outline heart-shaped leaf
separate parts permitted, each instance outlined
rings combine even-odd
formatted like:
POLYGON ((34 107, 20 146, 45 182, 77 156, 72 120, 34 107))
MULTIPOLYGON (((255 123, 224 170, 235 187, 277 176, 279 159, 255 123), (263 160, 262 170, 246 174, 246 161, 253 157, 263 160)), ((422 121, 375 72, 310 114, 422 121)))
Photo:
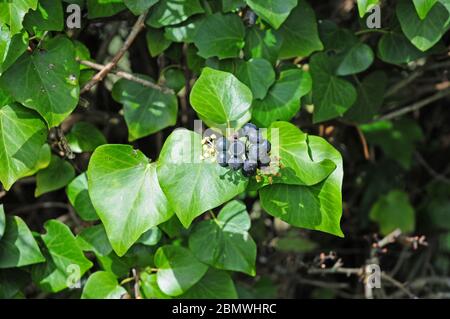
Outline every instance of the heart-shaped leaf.
POLYGON ((330 59, 326 53, 316 53, 311 59, 310 65, 313 84, 314 119, 314 123, 325 121, 342 115, 355 103, 357 96, 357 92, 353 85, 347 81, 335 76, 335 69, 330 59))
POLYGON ((308 144, 313 160, 318 161, 328 159, 333 161, 337 167, 332 174, 328 176, 325 180, 312 186, 303 186, 280 184, 266 186, 260 190, 260 198, 262 206, 267 212, 273 216, 277 217, 291 225, 325 232, 342 237, 343 234, 340 228, 340 221, 342 213, 342 198, 341 191, 343 175, 342 159, 340 153, 323 139, 319 137, 309 136, 308 144))
POLYGON ((32 171, 38 160, 41 149, 46 140, 47 130, 44 122, 37 113, 21 106, 18 104, 14 103, 10 105, 0 106, 0 180, 5 189, 9 190, 12 185, 19 179, 26 176, 32 171))
POLYGON ((300 109, 300 99, 311 91, 312 82, 310 74, 298 69, 293 69, 291 70, 286 70, 281 72, 280 77, 270 89, 266 97, 262 100, 255 100, 253 104, 252 118, 259 127, 267 127, 273 122, 279 120, 290 121, 300 109))
POLYGON ((170 296, 179 296, 185 292, 195 284, 204 276, 208 269, 208 266, 198 261, 197 260, 188 249, 178 246, 162 246, 157 251, 154 258, 155 265, 158 269, 157 276, 157 283, 162 292, 170 296))
POLYGON ((205 67, 200 77, 196 82, 191 92, 190 99, 192 106, 202 120, 203 120, 211 127, 239 127, 249 120, 250 116, 249 112, 253 98, 251 90, 244 84, 239 81, 233 74, 205 67))
POLYGON ((97 271, 90 276, 87 281, 82 292, 81 299, 119 299, 127 293, 126 289, 119 285, 116 278, 114 274, 108 272, 102 271, 97 271))
POLYGON ((275 81, 275 72, 271 64, 267 60, 258 58, 256 59, 252 59, 246 62, 242 62, 238 63, 236 71, 236 77, 251 89, 254 98, 259 99, 263 99, 266 95, 268 90, 272 85, 275 81))
POLYGON ((201 159, 202 153, 202 136, 197 133, 186 130, 175 130, 166 141, 160 155, 158 162, 158 177, 162 188, 168 199, 171 206, 183 225, 187 228, 197 216, 230 200, 237 195, 244 191, 249 180, 243 176, 241 172, 235 172, 220 166, 214 160, 208 159, 201 159))
POLYGON ((203 221, 195 227, 189 238, 189 246, 194 255, 201 261, 214 267, 219 269, 239 271, 255 276, 256 245, 248 232, 251 226, 251 220, 244 204, 237 201, 233 201, 224 206, 215 220, 203 221))
POLYGON ((156 164, 150 164, 148 159, 144 154, 128 145, 103 145, 96 149, 90 161, 88 172, 89 195, 98 215, 104 225, 109 239, 114 250, 119 256, 123 256, 128 250, 140 237, 144 233, 151 228, 169 219, 173 213, 168 207, 168 202, 159 185, 156 173, 156 164))
POLYGON ((178 103, 176 95, 170 92, 165 92, 152 88, 146 87, 138 83, 126 80, 120 80, 114 84, 113 95, 114 99, 124 105, 124 116, 128 127, 129 135, 129 140, 132 141, 149 135, 159 131, 165 128, 176 124, 178 109, 178 103))
POLYGON ((35 110, 44 118, 50 127, 59 125, 74 109, 78 103, 79 95, 78 76, 79 78, 79 65, 75 59, 75 50, 71 41, 63 37, 56 37, 44 43, 43 50, 37 50, 31 54, 27 53, 21 56, 3 75, 0 79, 0 85, 9 91, 16 100, 25 106, 35 110))

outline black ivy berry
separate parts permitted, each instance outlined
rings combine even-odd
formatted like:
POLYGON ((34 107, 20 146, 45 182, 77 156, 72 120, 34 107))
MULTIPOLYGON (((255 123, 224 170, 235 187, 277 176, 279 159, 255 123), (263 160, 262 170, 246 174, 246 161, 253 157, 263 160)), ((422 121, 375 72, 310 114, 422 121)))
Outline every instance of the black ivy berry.
POLYGON ((225 137, 221 137, 216 140, 216 150, 219 152, 226 152, 228 150, 229 142, 225 137))
POLYGON ((246 159, 243 164, 243 175, 247 177, 254 176, 256 173, 258 166, 257 162, 252 160, 246 159))
POLYGON ((229 149, 230 155, 236 157, 240 157, 244 155, 246 150, 245 142, 244 144, 241 140, 237 140, 232 142, 230 147, 229 149))
POLYGON ((243 164, 242 160, 236 157, 231 157, 228 162, 230 168, 236 171, 238 171, 243 165, 243 164))
POLYGON ((227 167, 228 165, 228 157, 227 153, 223 152, 221 152, 217 154, 217 161, 219 165, 223 167, 227 167))

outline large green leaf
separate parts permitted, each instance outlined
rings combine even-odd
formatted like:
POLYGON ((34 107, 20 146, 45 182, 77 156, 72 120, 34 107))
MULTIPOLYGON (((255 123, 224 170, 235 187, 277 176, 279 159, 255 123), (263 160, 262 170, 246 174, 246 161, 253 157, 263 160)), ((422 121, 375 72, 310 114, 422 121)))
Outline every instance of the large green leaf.
POLYGON ((106 138, 98 128, 92 124, 85 122, 77 122, 71 129, 70 133, 66 136, 70 149, 75 153, 92 152, 99 146, 107 143, 106 138))
POLYGON ((74 110, 78 102, 79 96, 78 75, 79 77, 79 65, 75 59, 75 51, 72 42, 66 38, 62 37, 56 37, 44 43, 44 50, 37 50, 32 54, 23 54, 3 75, 0 79, 0 85, 9 91, 17 101, 41 114, 51 128, 59 124, 74 110))
POLYGON ((114 99, 124 105, 124 116, 128 127, 129 135, 129 140, 133 141, 157 132, 169 126, 175 125, 177 120, 178 106, 177 96, 173 93, 165 93, 157 89, 146 87, 138 83, 126 80, 120 80, 114 85, 113 92, 114 99))
POLYGON ((152 57, 156 57, 166 50, 166 49, 170 47, 171 43, 171 41, 167 39, 164 35, 164 30, 162 29, 157 29, 149 28, 146 34, 147 46, 149 52, 152 57))
POLYGON ((263 99, 266 95, 268 90, 272 85, 275 81, 275 72, 271 64, 267 60, 259 58, 255 58, 257 59, 252 59, 246 62, 244 61, 239 61, 236 71, 236 77, 242 82, 250 88, 252 92, 255 99, 263 99))
POLYGON ((157 3, 160 0, 123 0, 124 4, 136 15, 139 15, 143 13, 148 9, 157 3))
POLYGON ((298 0, 286 0, 282 1, 276 0, 245 0, 250 7, 259 16, 269 23, 273 28, 278 29, 288 17, 293 8, 296 8, 298 0))
POLYGON ((184 294, 179 297, 185 299, 234 299, 238 298, 237 292, 232 279, 228 273, 224 271, 209 269, 207 273, 203 277, 203 278, 192 287, 184 294))
POLYGON ((23 220, 17 216, 8 216, 6 219, 5 231, 0 241, 0 269, 5 268, 21 267, 33 264, 44 262, 45 258, 41 253, 37 244, 31 232, 23 220))
POLYGON ((279 78, 276 82, 270 89, 266 97, 262 100, 255 100, 252 109, 252 118, 259 127, 268 127, 273 121, 282 120, 290 121, 300 109, 301 104, 300 103, 301 98, 310 92, 311 90, 312 83, 310 74, 298 69, 287 70, 282 71, 279 78))
POLYGON ((192 89, 190 100, 192 106, 199 116, 203 120, 211 127, 239 127, 251 118, 249 111, 252 101, 252 93, 250 89, 236 78, 233 74, 208 68, 204 68, 204 70, 192 89))
POLYGON ((158 249, 155 255, 154 260, 155 264, 158 269, 157 276, 157 283, 162 292, 170 296, 178 296, 184 293, 195 284, 204 276, 208 269, 208 266, 196 260, 196 259, 188 249, 177 246, 163 246, 158 249))
POLYGON ((316 53, 311 59, 310 65, 313 84, 314 120, 315 123, 325 121, 342 115, 355 103, 357 96, 357 92, 353 85, 347 81, 335 76, 335 70, 331 60, 326 53, 316 53))
POLYGON ((16 0, 12 1, 0 1, 0 24, 5 24, 9 26, 12 33, 14 34, 19 33, 22 29, 22 22, 26 13, 31 9, 34 10, 36 9, 38 4, 38 0, 16 0))
POLYGON ((364 78, 362 82, 358 83, 357 90, 358 97, 354 105, 345 114, 345 118, 355 122, 361 123, 371 121, 378 112, 383 103, 388 81, 387 75, 382 71, 375 71, 364 78))
POLYGON ((283 37, 283 42, 280 53, 280 58, 285 59, 299 56, 306 57, 312 53, 324 49, 319 37, 316 18, 313 10, 305 0, 298 0, 299 4, 291 13, 288 18, 277 32, 283 37))
POLYGON ((81 299, 119 299, 128 292, 122 287, 118 284, 117 279, 114 274, 108 272, 102 271, 97 271, 90 276, 87 281, 82 292, 81 299))
POLYGON ((195 14, 204 12, 199 0, 160 0, 153 8, 146 23, 155 28, 159 28, 163 26, 174 25, 182 22, 186 20, 191 16, 195 14))
POLYGON ((29 172, 33 170, 38 160, 42 146, 45 142, 47 133, 46 125, 39 115, 33 111, 14 103, 10 105, 0 106, 0 180, 5 189, 9 190, 12 185, 19 179, 28 175, 29 172))
POLYGON ((280 34, 275 32, 271 29, 262 30, 254 25, 252 28, 247 29, 246 35, 245 42, 244 52, 247 58, 263 58, 269 60, 273 65, 277 61, 283 40, 280 34))
POLYGON ((398 228, 404 233, 409 233, 414 231, 415 227, 415 212, 409 201, 408 196, 405 192, 398 190, 393 190, 386 195, 380 198, 373 206, 370 212, 370 218, 379 224, 381 234, 386 235, 398 228))
POLYGON ((89 195, 88 188, 88 183, 86 173, 83 173, 77 177, 67 186, 66 191, 67 196, 71 204, 75 210, 82 219, 86 221, 94 221, 99 219, 94 207, 93 206, 89 195))
POLYGON ((403 31, 406 36, 416 47, 422 51, 428 50, 438 42, 448 29, 450 25, 450 13, 444 5, 440 2, 436 3, 428 13, 426 17, 422 20, 417 13, 412 2, 408 0, 402 0, 398 2, 396 9, 396 13, 403 31))
POLYGON ((342 196, 341 191, 343 176, 342 158, 339 152, 323 139, 315 136, 309 136, 308 143, 313 161, 319 161, 330 158, 337 166, 333 173, 323 181, 312 186, 302 186, 281 184, 277 184, 264 187, 260 191, 260 198, 262 206, 272 216, 277 217, 294 226, 299 227, 322 231, 338 236, 343 237, 343 234, 340 228, 340 221, 342 213, 342 196))
POLYGON ((272 153, 280 157, 280 161, 281 167, 279 172, 281 176, 272 178, 272 183, 278 183, 296 185, 314 185, 322 181, 326 178, 336 169, 336 165, 332 160, 327 158, 316 161, 309 155, 308 135, 299 130, 295 125, 288 122, 274 122, 270 127, 268 131, 268 139, 272 145, 272 153))
POLYGON ((380 147, 388 157, 396 161, 405 169, 410 169, 412 156, 415 150, 415 144, 423 140, 424 136, 420 126, 414 121, 410 119, 403 119, 394 122, 388 121, 379 121, 359 126, 370 144, 374 144, 380 147))
POLYGON ((64 28, 64 13, 62 4, 61 0, 39 0, 39 3, 37 9, 28 13, 25 17, 23 24, 27 30, 40 31, 62 31, 64 28))
POLYGON ((8 69, 26 50, 28 46, 28 32, 23 32, 16 34, 12 34, 9 29, 6 25, 0 25, 0 75, 8 69))
POLYGON ((255 266, 256 254, 256 245, 248 232, 251 226, 251 221, 245 205, 238 201, 232 201, 223 207, 216 219, 201 222, 195 226, 189 238, 189 246, 194 255, 201 261, 216 268, 225 270, 240 271, 253 276, 256 274, 255 266))
POLYGON ((379 3, 379 0, 357 0, 358 9, 359 15, 361 18, 376 5, 380 4, 379 3))
POLYGON ((425 19, 429 12, 432 8, 438 1, 439 0, 413 0, 414 5, 418 14, 418 15, 422 20, 425 19))
POLYGON ((88 172, 89 195, 96 210, 105 227, 109 239, 114 250, 119 256, 123 256, 127 251, 139 238, 145 232, 151 228, 169 219, 173 213, 169 208, 167 200, 159 185, 156 173, 156 164, 151 164, 146 156, 128 145, 104 145, 96 149, 90 161, 88 172))
POLYGON ((426 55, 426 54, 418 49, 401 33, 394 32, 390 32, 383 35, 380 40, 378 44, 378 54, 379 58, 385 62, 389 63, 396 64, 408 63, 416 60, 426 55))
POLYGON ((235 172, 220 166, 215 162, 215 159, 201 159, 202 153, 201 135, 197 133, 186 130, 175 130, 166 141, 160 155, 158 163, 158 177, 162 188, 168 199, 171 206, 177 215, 183 225, 187 228, 197 216, 226 202, 244 191, 248 183, 248 179, 244 177, 241 172, 235 172))
POLYGON ((37 283, 43 290, 51 292, 58 292, 67 288, 72 283, 70 279, 74 276, 75 281, 79 280, 84 273, 94 265, 84 255, 82 251, 79 247, 74 236, 68 226, 56 220, 50 220, 45 224, 46 234, 40 235, 47 250, 46 252, 47 262, 44 264, 34 266, 32 270, 33 281, 37 283))
POLYGON ((36 185, 35 196, 38 197, 43 194, 57 190, 62 188, 72 181, 75 176, 75 170, 72 165, 68 162, 55 155, 52 155, 50 165, 46 168, 38 172, 36 178, 36 185))
POLYGON ((171 297, 162 292, 157 283, 157 275, 155 274, 150 274, 146 272, 142 272, 140 276, 140 287, 143 297, 147 299, 171 299, 171 297))
POLYGON ((241 50, 244 46, 245 27, 241 19, 236 14, 226 14, 216 13, 205 18, 194 37, 194 43, 199 50, 198 55, 207 58, 216 56, 220 59, 235 57, 238 57, 241 50))

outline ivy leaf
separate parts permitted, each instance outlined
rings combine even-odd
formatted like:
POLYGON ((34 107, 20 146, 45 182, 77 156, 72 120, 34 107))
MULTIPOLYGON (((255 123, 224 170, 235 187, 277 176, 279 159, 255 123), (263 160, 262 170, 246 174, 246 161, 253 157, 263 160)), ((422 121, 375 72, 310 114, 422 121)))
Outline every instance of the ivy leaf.
POLYGON ((345 114, 345 118, 352 121, 360 123, 371 121, 378 112, 383 103, 388 81, 387 75, 382 71, 375 71, 364 78, 362 82, 358 83, 357 92, 358 96, 356 101, 352 107, 345 114))
POLYGON ((283 41, 279 58, 284 59, 293 58, 298 56, 305 57, 309 56, 313 52, 322 50, 323 46, 318 33, 317 23, 314 11, 308 3, 304 0, 298 0, 299 4, 291 13, 288 18, 277 32, 282 37, 283 41))
POLYGON ((36 178, 36 185, 35 196, 38 197, 46 193, 54 191, 64 187, 75 177, 75 171, 72 165, 68 162, 62 159, 55 155, 52 155, 50 165, 46 168, 38 172, 36 178))
POLYGON ((195 284, 204 276, 208 269, 208 266, 199 262, 196 259, 188 249, 177 246, 170 246, 166 245, 159 248, 156 253, 154 259, 155 264, 158 269, 157 276, 157 283, 162 292, 170 296, 178 296, 184 293, 195 284))
POLYGON ((82 251, 77 244, 76 240, 68 226, 56 220, 49 220, 45 225, 46 234, 40 235, 47 250, 46 252, 47 262, 44 264, 34 266, 32 270, 32 275, 33 281, 37 283, 43 290, 55 293, 67 288, 70 283, 70 277, 78 275, 81 276, 94 265, 84 256, 82 251))
POLYGON ((438 1, 439 0, 413 0, 414 5, 418 14, 418 15, 422 20, 425 19, 429 12, 432 8, 438 1))
POLYGON ((0 25, 0 75, 8 69, 26 50, 28 46, 28 33, 24 32, 13 34, 6 25, 0 25))
POLYGON ((106 138, 98 128, 91 124, 86 122, 77 122, 71 129, 71 131, 66 136, 68 144, 71 150, 75 153, 92 152, 99 146, 107 143, 106 138))
POLYGON ((87 174, 89 187, 89 195, 98 215, 105 227, 109 239, 114 250, 119 256, 123 256, 127 251, 139 238, 145 232, 151 228, 169 219, 173 213, 168 207, 168 202, 159 185, 156 173, 156 164, 150 164, 148 159, 144 154, 128 145, 104 145, 96 149, 90 161, 87 174))
POLYGON ((155 28, 160 28, 160 27, 178 24, 186 20, 191 16, 198 13, 203 13, 204 11, 199 1, 200 0, 160 0, 154 7, 151 12, 147 20, 147 24, 155 28))
POLYGON ((290 70, 281 71, 280 77, 270 89, 266 97, 262 100, 255 100, 252 109, 252 118, 257 125, 261 127, 267 127, 273 122, 279 120, 291 120, 301 108, 300 99, 311 91, 312 82, 310 74, 298 69, 292 69, 290 70))
POLYGON ((128 292, 123 288, 123 287, 119 285, 115 276, 111 273, 103 271, 97 271, 90 276, 87 281, 82 292, 81 299, 119 299, 128 292))
POLYGON ((123 0, 87 0, 88 18, 91 19, 106 17, 112 16, 126 9, 126 7, 123 2, 123 0))
POLYGON ((332 174, 328 176, 325 180, 312 186, 304 186, 281 184, 277 184, 264 187, 260 191, 260 198, 262 207, 272 216, 277 217, 291 225, 304 228, 323 231, 343 238, 343 234, 340 228, 340 221, 342 213, 342 196, 341 191, 343 176, 342 158, 339 152, 323 139, 315 136, 309 136, 308 144, 313 161, 333 160, 337 167, 332 174))
POLYGON ((425 51, 429 49, 439 41, 450 25, 450 13, 443 4, 439 2, 434 5, 425 18, 421 20, 416 11, 412 2, 406 0, 402 0, 397 3, 396 12, 399 21, 402 29, 407 38, 421 51, 425 51))
POLYGON ((157 3, 160 0, 123 0, 124 4, 136 15, 139 15, 143 13, 157 3))
POLYGON ((113 98, 124 105, 124 116, 128 127, 129 135, 129 140, 133 141, 157 132, 167 127, 175 125, 177 120, 178 106, 177 96, 173 93, 166 93, 153 88, 146 87, 138 83, 122 79, 115 83, 113 90, 113 98))
POLYGON ((42 147, 46 140, 47 130, 44 121, 33 111, 14 103, 10 105, 5 105, 0 107, 0 181, 5 189, 9 190, 14 183, 19 179, 26 176, 32 171, 36 164, 42 147))
POLYGON ((237 128, 249 120, 250 116, 249 112, 253 98, 251 90, 237 79, 233 74, 216 70, 206 67, 192 89, 190 100, 192 106, 202 120, 203 120, 211 127, 233 127, 237 128))
POLYGON ((5 229, 5 223, 6 223, 5 219, 5 215, 4 211, 3 204, 0 204, 0 241, 2 237, 3 237, 5 229))
POLYGON ((62 31, 64 28, 64 17, 63 8, 61 0, 40 0, 36 10, 31 11, 26 15, 23 23, 26 29, 36 31, 62 31))
POLYGON ((244 46, 245 28, 241 19, 236 14, 226 14, 216 13, 205 18, 199 27, 197 32, 194 37, 194 43, 199 50, 198 55, 204 58, 214 57, 215 56, 220 59, 238 57, 241 50, 244 46))
POLYGON ((412 156, 414 152, 416 143, 421 141, 425 138, 419 125, 414 121, 407 119, 403 119, 394 122, 388 121, 379 121, 359 126, 369 142, 381 147, 385 154, 390 158, 395 160, 406 170, 410 168, 412 156))
POLYGON ((105 229, 104 229, 103 225, 99 224, 100 225, 95 225, 84 229, 78 234, 76 238, 78 246, 84 251, 94 252, 96 255, 107 256, 112 252, 112 248, 108 240, 105 229))
POLYGON ((283 40, 280 34, 271 29, 262 30, 255 26, 251 28, 247 29, 245 41, 244 53, 247 58, 261 58, 265 59, 269 61, 274 65, 277 61, 283 40))
POLYGON ((166 141, 161 152, 158 164, 158 175, 161 187, 166 195, 172 208, 180 220, 184 227, 188 228, 194 219, 201 214, 222 204, 230 200, 244 191, 248 183, 248 179, 244 177, 241 172, 233 172, 228 169, 219 166, 216 162, 209 159, 202 160, 202 146, 201 142, 202 138, 200 134, 186 130, 175 130, 166 141))
POLYGON ((44 118, 50 127, 59 125, 75 108, 78 103, 79 95, 78 77, 79 75, 79 65, 75 59, 75 52, 74 47, 69 39, 62 37, 57 37, 45 42, 44 50, 36 51, 32 54, 23 54, 3 75, 0 79, 0 85, 7 89, 16 100, 25 106, 35 110, 44 118))
POLYGON ((171 43, 171 41, 167 39, 164 35, 164 30, 162 29, 157 29, 149 28, 149 29, 146 34, 147 46, 149 52, 152 57, 156 57, 166 50, 166 49, 170 47, 171 43))
POLYGON ((342 115, 355 103, 357 96, 356 90, 352 84, 334 75, 335 73, 334 68, 330 59, 326 53, 316 53, 311 59, 311 63, 310 64, 313 83, 313 89, 314 114, 313 118, 315 123, 325 121, 342 115))
POLYGON ((51 161, 52 153, 51 148, 49 144, 44 144, 41 148, 39 153, 37 162, 34 166, 24 177, 32 176, 34 175, 41 170, 45 169, 46 168, 50 165, 51 161))
POLYGON ((268 131, 267 137, 272 145, 272 154, 280 157, 280 163, 282 167, 279 172, 281 177, 273 176, 272 183, 276 184, 278 183, 296 185, 314 185, 322 181, 330 175, 336 168, 336 164, 330 159, 322 159, 318 161, 314 161, 309 154, 308 135, 299 130, 296 126, 288 122, 273 122, 268 131))
POLYGON ((378 54, 379 58, 385 62, 395 64, 399 64, 408 63, 416 60, 426 55, 426 54, 415 47, 402 33, 391 32, 382 36, 378 44, 378 54))
POLYGON ((365 16, 366 13, 373 9, 373 7, 379 4, 379 0, 357 0, 358 9, 359 15, 361 18, 365 16))
POLYGON ((393 190, 386 195, 380 198, 373 206, 370 212, 370 218, 379 224, 381 234, 385 236, 398 228, 404 233, 410 233, 414 231, 415 227, 415 212, 409 201, 408 196, 405 192, 398 190, 393 190))
POLYGON ((89 195, 88 188, 88 183, 86 173, 83 173, 77 177, 67 186, 66 191, 67 196, 71 204, 74 208, 78 215, 85 221, 94 221, 99 219, 94 207, 93 206, 89 195))
POLYGON ((38 0, 16 0, 12 1, 4 1, 0 2, 0 23, 5 24, 9 26, 12 33, 13 34, 19 33, 22 29, 22 23, 25 15, 30 9, 35 10, 38 5, 38 0))
POLYGON ((275 72, 271 64, 267 60, 258 58, 256 59, 252 59, 246 62, 242 61, 239 61, 236 72, 236 77, 251 89, 254 98, 259 99, 263 99, 266 95, 268 90, 272 85, 275 81, 275 72))
POLYGON ((269 23, 273 28, 278 29, 288 17, 293 8, 296 8, 298 0, 287 0, 283 1, 271 0, 246 0, 247 3, 254 12, 259 16, 269 23))
POLYGON ((45 258, 40 251, 38 246, 31 232, 23 220, 17 216, 7 216, 4 234, 0 241, 0 269, 7 268, 21 267, 33 264, 44 262, 45 258))
POLYGON ((231 277, 227 272, 213 269, 209 269, 202 279, 198 282, 184 294, 179 297, 185 299, 237 299, 238 297, 235 286, 231 277))
POLYGON ((245 205, 241 202, 237 201, 233 201, 224 206, 216 219, 204 221, 196 225, 189 238, 189 248, 199 260, 213 267, 226 270, 240 271, 255 277, 256 245, 248 232, 251 226, 251 221, 245 205))

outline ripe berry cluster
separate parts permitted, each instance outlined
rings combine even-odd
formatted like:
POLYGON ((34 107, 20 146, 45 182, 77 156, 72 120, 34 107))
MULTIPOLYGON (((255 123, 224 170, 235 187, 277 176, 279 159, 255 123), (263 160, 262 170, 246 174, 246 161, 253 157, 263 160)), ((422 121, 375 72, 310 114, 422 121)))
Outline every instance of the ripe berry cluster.
POLYGON ((257 169, 263 167, 269 166, 271 160, 269 154, 271 150, 271 143, 263 138, 261 132, 257 126, 251 123, 247 123, 239 132, 232 135, 230 139, 222 137, 216 140, 215 145, 217 156, 217 162, 223 167, 229 167, 234 170, 237 171, 242 168, 243 175, 248 177, 256 175, 257 169))

